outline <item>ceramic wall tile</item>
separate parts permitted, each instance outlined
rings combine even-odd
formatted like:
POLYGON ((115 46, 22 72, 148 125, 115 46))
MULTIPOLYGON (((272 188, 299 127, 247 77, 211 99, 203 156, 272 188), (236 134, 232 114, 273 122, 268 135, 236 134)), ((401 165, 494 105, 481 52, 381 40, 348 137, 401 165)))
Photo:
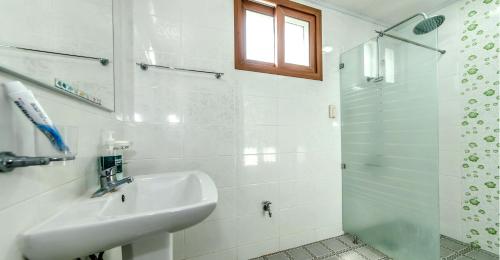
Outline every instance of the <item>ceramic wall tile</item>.
POLYGON ((207 221, 188 229, 185 232, 185 253, 186 257, 190 257, 199 256, 216 251, 220 251, 232 248, 236 245, 237 239, 237 235, 234 231, 237 226, 237 221, 230 219, 220 220, 207 221))
POLYGON ((498 140, 498 51, 497 47, 498 37, 498 1, 465 1, 456 2, 436 12, 446 15, 446 21, 439 31, 439 45, 448 51, 438 62, 440 98, 440 185, 441 229, 443 233, 453 238, 479 246, 494 253, 498 253, 498 140))
MULTIPOLYGON (((18 218, 17 224, 4 230, 0 238, 2 259, 21 259, 14 236, 64 206, 87 189, 94 189, 98 186, 95 161, 100 151, 101 135, 103 130, 114 130, 118 139, 132 140, 132 148, 125 155, 127 173, 131 175, 190 170, 200 170, 208 173, 214 180, 219 190, 219 204, 213 215, 198 225, 174 235, 174 259, 247 259, 322 237, 337 236, 342 230, 340 197, 340 136, 337 121, 327 118, 328 104, 339 104, 338 58, 341 52, 368 39, 377 26, 323 7, 323 24, 325 44, 332 45, 332 53, 324 54, 325 80, 321 82, 238 70, 234 70, 233 0, 199 1, 193 0, 143 1, 135 0, 118 10, 127 14, 122 22, 116 51, 117 59, 116 97, 117 113, 107 113, 30 85, 58 124, 76 126, 79 130, 78 160, 48 167, 36 167, 18 170, 14 174, 0 175, 0 220, 18 218), (143 62, 225 72, 219 81, 210 76, 157 69, 141 70, 135 62, 143 62), (273 218, 264 218, 261 207, 264 200, 272 200, 273 218), (331 198, 333 203, 320 205, 316 198, 331 198), (247 236, 237 235, 236 229, 247 236), (319 218, 321 212, 328 213, 319 218)), ((34 129, 6 99, 0 90, 0 117, 7 119, 1 123, 0 145, 21 154, 34 154, 34 129)), ((89 51, 105 49, 91 42, 87 43, 89 51)), ((54 28, 58 33, 68 35, 72 28, 54 28)), ((81 77, 92 77, 93 70, 82 70, 81 77)), ((41 36, 39 44, 50 44, 50 39, 41 36)), ((35 4, 29 8, 48 8, 42 4, 35 4)), ((0 82, 12 79, 1 76, 0 82)), ((89 1, 88 6, 102 1, 89 1)), ((102 15, 94 12, 89 17, 102 15)), ((19 19, 28 24, 30 19, 19 19)), ((64 46, 73 46, 69 40, 64 46)))
POLYGON ((238 259, 249 259, 258 257, 264 255, 279 251, 279 246, 280 240, 276 238, 273 239, 265 240, 264 240, 254 243, 246 245, 240 246, 237 249, 238 251, 237 256, 238 254, 238 259))
POLYGON ((254 215, 240 216, 237 219, 237 228, 236 232, 238 235, 238 245, 245 245, 280 237, 279 236, 280 226, 279 227, 280 211, 275 211, 271 218, 262 214, 258 216, 254 215))

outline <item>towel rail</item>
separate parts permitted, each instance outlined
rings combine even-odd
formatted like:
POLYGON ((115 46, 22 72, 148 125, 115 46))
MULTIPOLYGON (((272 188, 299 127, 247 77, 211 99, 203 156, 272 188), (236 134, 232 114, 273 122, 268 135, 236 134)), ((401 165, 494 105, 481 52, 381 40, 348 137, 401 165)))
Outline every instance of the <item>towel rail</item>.
POLYGON ((96 107, 109 112, 113 112, 114 110, 115 109, 110 109, 102 105, 100 102, 98 103, 92 100, 78 95, 60 88, 55 87, 23 74, 7 68, 2 66, 0 66, 0 73, 4 73, 8 75, 12 76, 20 80, 25 81, 56 92, 65 95, 79 100, 92 105, 96 107))
POLYGON ((67 53, 57 52, 42 50, 28 48, 9 45, 4 44, 0 44, 0 47, 13 49, 25 51, 41 53, 55 55, 70 57, 77 58, 95 60, 99 61, 100 64, 104 66, 108 65, 110 61, 106 58, 88 56, 72 54, 67 53))
POLYGON ((150 67, 165 69, 179 71, 191 72, 208 74, 212 74, 214 75, 216 79, 220 79, 224 74, 225 73, 209 71, 199 70, 190 69, 178 68, 170 66, 155 65, 143 63, 136 63, 142 70, 146 71, 150 67))

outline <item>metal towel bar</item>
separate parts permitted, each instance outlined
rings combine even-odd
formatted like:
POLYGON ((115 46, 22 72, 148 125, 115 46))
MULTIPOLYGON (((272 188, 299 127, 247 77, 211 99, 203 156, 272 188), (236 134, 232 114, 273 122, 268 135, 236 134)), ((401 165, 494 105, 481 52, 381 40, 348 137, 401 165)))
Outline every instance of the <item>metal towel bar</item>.
POLYGON ((94 102, 91 100, 80 96, 70 92, 61 90, 62 89, 57 88, 45 83, 38 80, 25 75, 7 68, 2 66, 0 66, 0 73, 4 73, 14 77, 21 80, 46 88, 50 90, 57 91, 57 93, 59 93, 82 101, 109 112, 111 112, 114 110, 102 106, 102 104, 94 102))
POLYGON ((43 50, 34 49, 22 47, 8 45, 4 44, 0 44, 0 47, 7 48, 15 49, 25 51, 35 52, 47 54, 65 56, 69 57, 85 59, 96 60, 102 65, 105 66, 109 64, 109 59, 105 58, 88 56, 78 55, 66 53, 49 51, 43 50))
POLYGON ((150 67, 165 69, 180 71, 191 72, 201 73, 208 74, 213 74, 217 80, 218 79, 219 79, 225 74, 220 72, 207 71, 190 69, 179 68, 168 66, 154 65, 142 63, 136 63, 142 70, 146 71, 150 67))

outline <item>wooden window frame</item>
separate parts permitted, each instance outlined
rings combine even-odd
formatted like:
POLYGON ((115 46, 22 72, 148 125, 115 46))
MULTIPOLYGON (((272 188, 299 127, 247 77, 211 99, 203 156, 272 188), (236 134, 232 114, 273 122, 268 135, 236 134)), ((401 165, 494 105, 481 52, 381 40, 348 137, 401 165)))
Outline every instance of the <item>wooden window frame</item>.
POLYGON ((235 68, 239 70, 243 70, 310 79, 319 80, 323 80, 322 57, 322 38, 321 15, 321 10, 287 0, 265 0, 264 4, 256 0, 234 0, 235 24, 235 68), (246 10, 256 12, 274 17, 275 25, 275 55, 276 63, 271 63, 246 59, 246 45, 245 32, 246 10), (309 22, 309 66, 304 66, 295 64, 285 63, 285 29, 285 16, 286 16, 309 22), (273 6, 266 6, 266 3, 273 6))

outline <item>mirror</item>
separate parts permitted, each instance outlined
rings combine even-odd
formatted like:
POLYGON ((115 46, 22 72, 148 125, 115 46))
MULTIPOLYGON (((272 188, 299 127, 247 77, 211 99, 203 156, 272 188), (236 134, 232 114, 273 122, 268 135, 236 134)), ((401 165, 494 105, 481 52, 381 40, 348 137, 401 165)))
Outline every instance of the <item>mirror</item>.
POLYGON ((54 0, 48 1, 0 0, 0 72, 10 74, 22 79, 30 81, 109 111, 114 111, 113 49, 113 7, 112 0, 54 0))

